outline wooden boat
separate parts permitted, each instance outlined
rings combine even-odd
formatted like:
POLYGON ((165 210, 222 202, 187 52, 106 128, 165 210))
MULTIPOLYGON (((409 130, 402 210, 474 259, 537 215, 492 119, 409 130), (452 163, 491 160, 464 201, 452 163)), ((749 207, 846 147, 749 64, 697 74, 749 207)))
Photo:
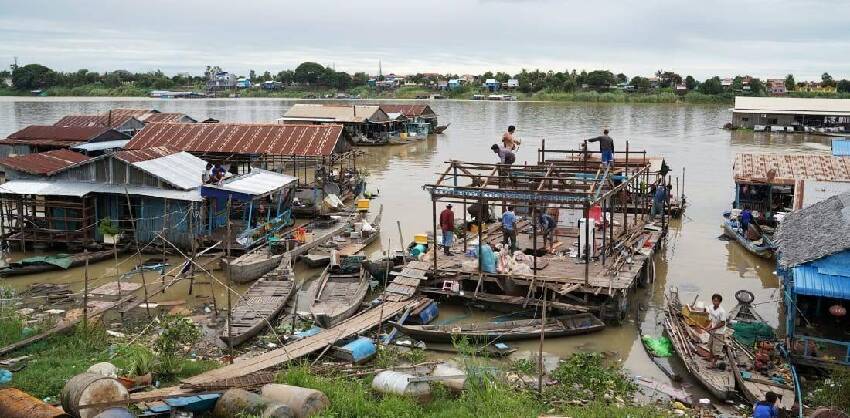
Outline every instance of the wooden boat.
MULTIPOLYGON (((308 228, 313 227, 311 231, 307 233, 304 242, 294 248, 279 254, 273 254, 270 244, 256 248, 230 262, 230 275, 232 281, 236 283, 248 283, 259 278, 279 265, 284 256, 295 259, 299 256, 327 241, 351 225, 352 217, 344 220, 339 220, 331 224, 323 223, 313 223, 306 226, 308 228)), ((224 260, 223 268, 227 269, 227 264, 224 260)))
MULTIPOLYGON (((757 342, 755 347, 747 347, 735 338, 731 338, 727 345, 727 359, 735 378, 738 389, 751 404, 765 399, 765 393, 771 391, 779 395, 779 401, 777 405, 781 411, 791 412, 796 402, 796 393, 791 376, 791 367, 787 360, 778 350, 777 341, 763 342, 757 342), (759 371, 756 366, 757 358, 761 362, 765 361, 776 364, 773 369, 771 374, 785 375, 790 384, 775 381, 763 371, 759 371)), ((750 301, 742 301, 739 297, 739 303, 730 313, 729 322, 766 323, 764 319, 751 309, 752 294, 748 292, 750 301)), ((735 294, 737 298, 741 291, 735 294)))
MULTIPOLYGON (((7 277, 39 273, 48 271, 63 270, 63 267, 45 262, 32 262, 34 263, 21 262, 25 260, 9 263, 9 266, 0 270, 0 277, 7 277)), ((115 253, 114 249, 99 251, 93 251, 85 253, 81 252, 68 256, 70 260, 69 268, 83 266, 87 259, 89 264, 114 258, 115 253)), ((118 253, 123 252, 126 248, 118 248, 118 253)))
POLYGON ((294 276, 290 259, 286 257, 281 260, 278 266, 251 285, 239 302, 231 311, 230 336, 226 325, 220 337, 225 343, 229 342, 234 346, 241 344, 258 334, 269 326, 271 321, 274 321, 284 308, 295 288, 293 280, 294 276))
POLYGON ((393 257, 383 257, 379 259, 369 260, 371 259, 364 260, 362 267, 368 270, 374 280, 378 280, 379 282, 383 282, 391 277, 389 273, 393 271, 399 271, 406 262, 404 252, 400 251, 393 257))
POLYGON ((740 232, 737 226, 737 222, 729 219, 724 219, 722 226, 725 235, 730 238, 734 239, 750 252, 760 257, 766 258, 768 259, 773 257, 774 253, 774 247, 768 236, 764 235, 761 244, 749 240, 740 232))
MULTIPOLYGON (((304 256, 299 258, 312 267, 320 267, 323 265, 327 265, 330 260, 331 252, 335 251, 338 257, 343 258, 358 254, 369 245, 377 240, 380 232, 380 223, 382 218, 383 208, 381 204, 377 215, 372 220, 368 222, 372 230, 368 231, 361 230, 357 232, 359 221, 353 221, 354 230, 350 231, 347 228, 339 231, 321 244, 312 249, 304 256)), ((358 215, 358 219, 362 219, 363 215, 358 215)))
POLYGON ((445 125, 439 125, 434 128, 434 133, 436 134, 440 134, 444 132, 451 124, 450 122, 449 124, 445 125))
MULTIPOLYGON (((401 332, 410 337, 428 342, 452 342, 454 338, 464 336, 477 343, 518 340, 539 338, 541 329, 541 319, 525 319, 512 321, 457 325, 404 325, 393 322, 389 323, 401 332)), ((605 328, 605 324, 592 314, 583 313, 581 314, 571 315, 548 318, 544 326, 545 336, 549 338, 583 334, 599 331, 605 328)))
POLYGON ((715 396, 722 400, 729 399, 735 392, 735 382, 734 373, 728 367, 723 370, 713 367, 712 361, 706 357, 710 351, 707 345, 708 341, 707 333, 690 324, 684 313, 690 312, 688 305, 682 305, 676 288, 671 288, 667 296, 664 325, 667 333, 672 343, 674 350, 683 362, 687 370, 707 389, 715 396))
POLYGON ((369 288, 369 274, 364 268, 354 273, 332 273, 330 265, 322 274, 313 304, 309 310, 317 323, 324 328, 330 328, 353 315, 359 308, 369 288))

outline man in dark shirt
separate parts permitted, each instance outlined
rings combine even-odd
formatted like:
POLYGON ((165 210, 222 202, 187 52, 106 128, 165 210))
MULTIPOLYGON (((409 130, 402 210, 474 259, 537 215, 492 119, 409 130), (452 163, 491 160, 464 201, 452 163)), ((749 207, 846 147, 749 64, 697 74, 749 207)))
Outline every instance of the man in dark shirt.
POLYGON ((444 253, 447 255, 451 255, 450 249, 453 243, 454 237, 454 214, 452 210, 452 205, 448 204, 444 210, 440 214, 440 225, 442 233, 442 241, 444 249, 444 253))
POLYGON ((609 132, 606 128, 602 135, 594 138, 588 139, 588 142, 599 142, 601 157, 602 162, 609 165, 613 163, 614 153, 614 142, 612 138, 608 136, 609 132))

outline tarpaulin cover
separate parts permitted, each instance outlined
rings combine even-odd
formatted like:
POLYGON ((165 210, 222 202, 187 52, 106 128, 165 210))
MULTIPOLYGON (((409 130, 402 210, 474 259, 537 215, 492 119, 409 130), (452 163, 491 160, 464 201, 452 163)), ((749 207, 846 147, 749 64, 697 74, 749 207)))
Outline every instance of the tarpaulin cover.
POLYGON ((57 266, 63 269, 68 269, 71 265, 72 261, 69 255, 65 254, 58 254, 55 255, 31 257, 19 260, 10 264, 17 266, 24 266, 34 264, 49 264, 57 266))
POLYGON ((672 343, 668 338, 663 336, 656 338, 654 338, 648 335, 644 335, 641 339, 646 348, 653 356, 660 357, 668 357, 672 356, 672 343))
POLYGON ((767 324, 760 322, 737 322, 732 325, 734 332, 733 336, 736 340, 749 347, 753 346, 757 341, 766 340, 771 340, 775 339, 774 330, 767 324))

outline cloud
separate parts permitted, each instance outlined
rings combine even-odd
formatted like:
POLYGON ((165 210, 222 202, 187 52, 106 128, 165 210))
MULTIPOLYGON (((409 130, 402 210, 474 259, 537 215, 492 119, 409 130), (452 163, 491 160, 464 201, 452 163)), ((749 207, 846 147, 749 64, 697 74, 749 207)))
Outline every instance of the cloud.
POLYGON ((660 68, 703 77, 748 73, 762 77, 795 73, 798 79, 817 78, 825 70, 838 77, 850 77, 850 36, 843 18, 850 12, 850 3, 819 1, 720 1, 687 5, 671 0, 620 1, 598 0, 593 3, 562 0, 433 0, 426 2, 316 0, 306 3, 299 1, 244 0, 239 2, 148 0, 145 4, 103 0, 30 0, 26 2, 0 0, 0 59, 36 62, 67 71, 83 68, 101 71, 116 69, 201 72, 206 65, 217 65, 244 74, 250 69, 276 72, 310 59, 342 70, 376 72, 378 59, 382 61, 384 70, 398 73, 427 72, 479 73, 487 70, 517 72, 523 68, 550 70, 605 68, 630 75, 649 74, 660 68), (801 20, 795 10, 809 13, 801 20))

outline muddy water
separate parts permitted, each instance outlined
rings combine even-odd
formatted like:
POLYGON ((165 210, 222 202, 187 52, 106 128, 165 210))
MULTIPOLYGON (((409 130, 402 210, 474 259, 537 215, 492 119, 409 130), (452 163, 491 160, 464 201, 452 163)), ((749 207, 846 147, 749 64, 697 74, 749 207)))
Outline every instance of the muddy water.
MULTIPOLYGON (((626 367, 641 375, 664 377, 646 355, 639 340, 640 332, 659 335, 661 317, 655 307, 662 305, 666 286, 678 286, 683 298, 690 300, 697 295, 706 300, 715 291, 725 297, 727 310, 734 306, 734 291, 747 288, 756 295, 757 311, 774 325, 779 325, 778 284, 772 263, 751 257, 734 243, 718 240, 720 215, 732 202, 731 166, 735 153, 747 151, 782 152, 828 152, 828 142, 821 138, 796 135, 775 135, 725 131, 718 128, 732 118, 727 105, 578 104, 515 102, 429 101, 443 123, 452 122, 446 133, 412 145, 368 149, 363 164, 370 172, 369 189, 381 191, 378 202, 384 205, 381 246, 398 248, 399 236, 395 221, 400 221, 404 239, 431 228, 431 204, 421 185, 434 179, 446 160, 493 161, 495 157, 488 147, 498 140, 507 125, 517 125, 517 136, 524 141, 518 152, 518 161, 535 161, 535 150, 544 138, 548 148, 576 147, 582 139, 597 135, 604 128, 609 128, 618 148, 624 150, 626 140, 632 150, 646 149, 650 154, 664 156, 683 186, 690 204, 682 221, 674 224, 666 247, 657 259, 657 281, 631 304, 635 311, 628 323, 594 335, 546 341, 545 351, 566 354, 579 350, 615 351, 626 367)), ((211 117, 226 122, 265 122, 281 116, 295 101, 256 99, 191 100, 39 99, 0 98, 0 137, 30 124, 50 124, 64 115, 101 112, 114 107, 132 107, 184 112, 199 120, 211 117)), ((7 280, 15 288, 42 281, 80 283, 82 271, 77 270, 7 280)), ((467 311, 463 308, 443 306, 440 320, 467 321, 489 319, 495 314, 467 311)), ((158 297, 171 300, 187 298, 187 282, 158 297)), ((110 274, 115 262, 105 262, 92 267, 92 275, 110 274)), ((196 294, 209 298, 209 284, 196 286, 196 294)), ((536 342, 519 343, 521 349, 536 349, 536 342)))

